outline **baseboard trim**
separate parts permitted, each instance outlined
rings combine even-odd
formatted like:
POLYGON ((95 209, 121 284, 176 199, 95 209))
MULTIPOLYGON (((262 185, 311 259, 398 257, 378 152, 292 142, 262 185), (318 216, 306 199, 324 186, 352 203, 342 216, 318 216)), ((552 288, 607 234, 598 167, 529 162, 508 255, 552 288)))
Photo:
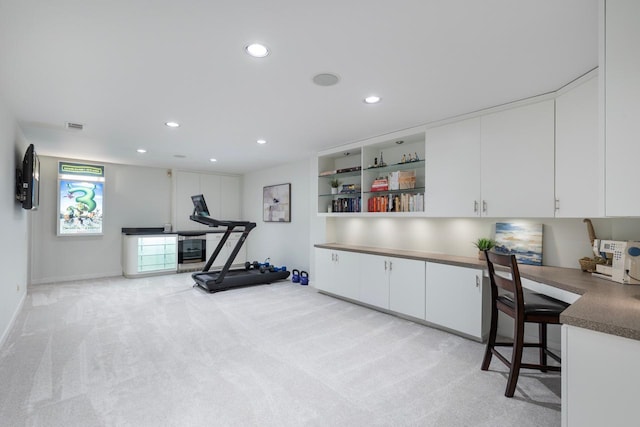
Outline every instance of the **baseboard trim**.
POLYGON ((16 321, 19 314, 23 307, 24 303, 26 300, 27 293, 26 290, 23 294, 21 299, 12 316, 10 321, 0 337, 0 350, 2 349, 16 321))
POLYGON ((39 279, 32 279, 31 284, 34 285, 49 284, 54 283, 75 281, 84 280, 88 280, 122 276, 122 270, 117 272, 106 272, 95 274, 89 274, 69 276, 55 277, 50 277, 39 279))

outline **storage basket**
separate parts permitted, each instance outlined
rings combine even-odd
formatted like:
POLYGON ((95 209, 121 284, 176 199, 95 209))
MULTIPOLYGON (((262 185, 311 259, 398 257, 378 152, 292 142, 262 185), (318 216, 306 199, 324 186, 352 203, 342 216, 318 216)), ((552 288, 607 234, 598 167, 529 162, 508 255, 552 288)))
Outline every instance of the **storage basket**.
POLYGON ((579 261, 582 271, 587 272, 592 272, 596 271, 596 265, 599 264, 604 264, 607 262, 602 258, 595 258, 597 259, 586 257, 582 257, 584 258, 579 259, 579 261))

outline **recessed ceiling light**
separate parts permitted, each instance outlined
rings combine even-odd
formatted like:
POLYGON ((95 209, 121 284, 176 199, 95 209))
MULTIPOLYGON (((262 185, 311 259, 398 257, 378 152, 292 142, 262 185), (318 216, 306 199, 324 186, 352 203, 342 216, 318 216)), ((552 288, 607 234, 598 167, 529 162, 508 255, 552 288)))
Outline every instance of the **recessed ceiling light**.
POLYGON ((165 125, 169 127, 176 128, 180 126, 180 124, 176 122, 166 122, 165 125))
POLYGON ((217 162, 217 159, 213 158, 210 158, 209 161, 212 162, 217 162))
POLYGON ((263 139, 259 139, 258 138, 257 143, 263 145, 261 144, 266 144, 267 141, 263 139))
POLYGON ((137 149, 137 152, 142 154, 147 152, 147 150, 143 149, 137 149))
POLYGON ((364 99, 364 102, 368 104, 374 104, 380 102, 381 98, 377 96, 373 95, 371 96, 369 96, 364 99))
POLYGON ((266 57, 269 53, 269 51, 267 47, 261 44, 257 43, 253 43, 245 47, 245 49, 249 55, 253 57, 260 58, 266 57))

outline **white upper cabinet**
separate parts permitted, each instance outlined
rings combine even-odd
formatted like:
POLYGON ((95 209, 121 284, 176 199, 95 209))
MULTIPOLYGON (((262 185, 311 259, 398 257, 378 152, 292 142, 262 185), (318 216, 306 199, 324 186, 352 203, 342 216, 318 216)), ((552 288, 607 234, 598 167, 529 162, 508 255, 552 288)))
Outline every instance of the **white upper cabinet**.
POLYGON ((640 53, 640 3, 636 0, 607 0, 605 4, 605 62, 604 67, 605 101, 606 183, 606 216, 640 216, 640 197, 638 197, 636 172, 638 168, 640 156, 640 53))
MULTIPOLYGON (((189 217, 192 213, 194 208, 191 198, 192 195, 201 194, 200 189, 200 177, 198 173, 182 172, 175 172, 175 187, 174 198, 175 214, 173 223, 175 231, 180 231, 204 229, 204 225, 191 221, 189 217)), ((206 199, 207 205, 211 201, 206 199)))
POLYGON ((428 216, 439 217, 554 217, 554 100, 546 100, 428 129, 426 137, 426 211, 428 216))
POLYGON ((555 167, 556 179, 556 217, 569 218, 604 216, 604 187, 602 183, 604 174, 604 162, 599 155, 598 84, 598 77, 594 76, 586 81, 570 89, 556 98, 556 148, 555 153, 556 163, 555 167))
POLYGON ((205 225, 197 223, 189 219, 193 211, 192 195, 203 194, 209 210, 211 217, 222 220, 239 220, 241 209, 241 197, 239 193, 241 190, 240 177, 234 176, 227 176, 189 172, 175 171, 174 175, 175 181, 174 204, 175 213, 173 223, 176 231, 199 230, 206 230, 210 228, 205 225))
POLYGON ((219 214, 221 219, 226 220, 241 220, 242 216, 241 208, 242 204, 242 185, 241 178, 234 176, 220 176, 220 210, 219 214))
POLYGON ((471 217, 480 215, 481 192, 480 173, 480 118, 473 118, 429 129, 426 133, 426 159, 427 163, 426 172, 425 209, 427 216, 434 217, 471 217))
POLYGON ((489 217, 554 217, 554 100, 547 100, 481 116, 481 157, 482 215, 489 217))

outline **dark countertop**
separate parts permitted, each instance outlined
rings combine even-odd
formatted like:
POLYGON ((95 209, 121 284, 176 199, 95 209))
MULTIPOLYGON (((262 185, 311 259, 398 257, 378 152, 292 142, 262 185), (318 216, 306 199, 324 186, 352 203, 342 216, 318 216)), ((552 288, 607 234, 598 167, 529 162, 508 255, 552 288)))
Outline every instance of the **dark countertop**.
MULTIPOLYGON (((521 277, 552 286, 582 296, 562 313, 560 319, 562 323, 632 339, 640 340, 640 285, 625 285, 595 277, 578 269, 544 266, 519 265, 521 277)), ((314 247, 420 260, 465 267, 486 269, 486 263, 475 258, 455 256, 442 254, 339 244, 316 244, 314 247)))
POLYGON ((164 231, 164 227, 131 227, 129 228, 122 228, 122 234, 129 235, 156 235, 160 234, 167 235, 175 235, 194 236, 206 234, 211 233, 223 233, 227 230, 222 229, 218 230, 217 229, 207 230, 186 230, 166 232, 164 231))

